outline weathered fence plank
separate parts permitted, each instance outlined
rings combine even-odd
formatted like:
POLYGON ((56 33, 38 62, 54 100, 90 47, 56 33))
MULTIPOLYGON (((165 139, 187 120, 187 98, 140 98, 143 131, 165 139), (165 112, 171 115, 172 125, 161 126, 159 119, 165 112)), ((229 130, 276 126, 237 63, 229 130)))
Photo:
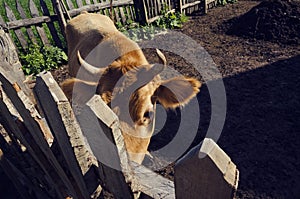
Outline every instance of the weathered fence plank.
MULTIPOLYGON (((66 0, 67 6, 68 6, 68 10, 76 9, 75 8, 75 7, 71 0, 66 0)), ((62 1, 64 0, 59 0, 62 1)))
POLYGON ((55 16, 41 16, 39 17, 27 19, 14 20, 12 21, 6 22, 7 26, 6 27, 10 30, 18 31, 21 27, 25 27, 34 25, 38 25, 42 23, 46 23, 57 20, 57 17, 55 16))
POLYGON ((65 38, 65 28, 67 24, 67 22, 64 16, 64 9, 66 9, 64 4, 62 0, 52 0, 52 3, 56 13, 58 17, 58 20, 61 31, 65 38))
MULTIPOLYGON (((17 9, 22 19, 27 19, 27 17, 24 10, 21 5, 19 1, 16 1, 17 9)), ((29 27, 25 27, 30 40, 31 40, 32 43, 37 43, 36 37, 33 32, 31 28, 29 27)))
POLYGON ((153 198, 157 198, 157 199, 161 198, 168 199, 175 199, 175 194, 174 183, 166 178, 163 177, 149 169, 145 167, 134 162, 131 162, 131 164, 133 171, 135 177, 139 185, 140 191, 144 193, 153 198))
POLYGON ((10 161, 5 158, 3 152, 0 147, 0 166, 9 178, 14 185, 17 190, 20 194, 21 198, 26 199, 32 198, 28 191, 29 191, 28 186, 30 186, 30 180, 27 179, 24 174, 21 173, 10 161), (25 183, 20 183, 23 182, 25 183))
POLYGON ((5 24, 5 22, 0 14, 0 28, 2 29, 3 28, 7 28, 5 24))
MULTIPOLYGON (((20 29, 17 29, 14 31, 23 49, 27 49, 25 48, 29 45, 28 44, 24 35, 20 29)), ((4 3, 7 16, 10 21, 16 21, 16 18, 11 9, 6 3, 4 3)), ((9 26, 8 27, 9 29, 9 26)))
POLYGON ((125 24, 127 20, 126 17, 123 7, 119 7, 119 9, 121 17, 122 24, 125 24))
MULTIPOLYGON (((18 136, 18 132, 12 130, 15 128, 10 126, 11 125, 17 126, 17 129, 24 129, 20 123, 20 116, 11 103, 10 99, 6 95, 1 86, 0 87, 1 92, 0 97, 0 108, 4 115, 6 114, 4 118, 0 113, 0 147, 6 154, 7 161, 10 161, 10 165, 14 163, 19 168, 13 169, 14 165, 11 165, 10 170, 6 171, 7 172, 14 173, 12 181, 20 181, 29 193, 33 194, 36 196, 31 195, 31 199, 45 198, 49 198, 50 196, 54 196, 52 184, 48 187, 49 182, 45 182, 44 179, 45 175, 43 171, 39 166, 39 164, 33 161, 32 157, 28 152, 27 148, 23 144, 28 142, 23 140, 23 137, 18 136), (25 178, 29 178, 32 180, 26 180, 25 178), (19 176, 20 173, 23 176, 19 176), (43 189, 47 187, 47 190, 43 189), (6 106, 8 108, 3 108, 6 106)), ((21 132, 26 136, 26 131, 21 132)))
POLYGON ((4 31, 5 30, 0 29, 0 67, 2 67, 5 71, 11 75, 13 75, 22 89, 27 95, 28 96, 32 96, 32 92, 31 91, 26 84, 22 83, 25 79, 25 77, 21 69, 21 64, 19 60, 16 48, 9 34, 4 31))
MULTIPOLYGON (((18 132, 19 135, 26 144, 23 144, 31 151, 31 155, 36 158, 35 159, 41 166, 48 175, 52 178, 55 183, 54 186, 59 197, 64 197, 71 196, 77 198, 76 193, 71 183, 55 157, 51 151, 47 142, 44 137, 43 122, 37 113, 33 105, 20 88, 16 82, 13 77, 12 77, 0 68, 0 81, 2 82, 4 91, 11 100, 13 104, 18 111, 23 120, 24 124, 24 130, 28 131, 28 135, 32 138, 30 140, 26 140, 18 129, 13 129, 18 132), (26 142, 30 141, 31 144, 26 143, 26 142), (39 157, 35 156, 39 153, 39 157)), ((8 112, 3 105, 3 109, 0 113, 8 112)), ((12 124, 10 128, 16 128, 12 124)), ((7 114, 8 117, 11 114, 7 114)), ((6 122, 9 122, 8 118, 6 122)))
POLYGON ((127 155, 123 138, 119 129, 118 118, 112 111, 103 101, 99 95, 95 95, 87 104, 83 111, 77 116, 82 129, 86 136, 88 141, 91 145, 92 150, 98 150, 94 152, 101 166, 102 171, 102 178, 106 184, 108 189, 114 196, 118 198, 122 196, 125 198, 133 198, 132 191, 130 190, 129 183, 135 192, 136 190, 135 185, 131 171, 128 161, 127 155), (96 125, 98 120, 100 122, 100 126, 96 125), (91 118, 90 115, 94 116, 95 114, 96 118, 91 118), (94 143, 97 139, 100 143, 94 143), (99 127, 103 129, 99 131, 99 127), (109 139, 104 139, 105 136, 109 139), (115 144, 117 146, 112 146, 115 144))
POLYGON ((148 16, 146 7, 145 2, 145 0, 133 0, 134 2, 135 11, 137 23, 138 22, 142 24, 147 24, 148 22, 148 16))
MULTIPOLYGON (((125 147, 125 145, 119 124, 118 118, 115 114, 103 101, 99 95, 95 95, 87 104, 96 116, 108 127, 110 127, 112 135, 116 145, 118 153, 117 156, 120 160, 120 165, 127 184, 129 183, 133 192, 139 191, 144 193, 151 197, 156 198, 175 198, 174 183, 171 181, 157 174, 141 165, 134 162, 129 162, 127 153, 125 147)), ((116 158, 116 154, 114 155, 109 154, 110 157, 114 157, 116 158)), ((107 179, 108 181, 113 180, 111 179, 107 179)), ((107 151, 104 153, 108 153, 107 151)))
POLYGON ((58 85, 55 81, 50 73, 41 73, 37 78, 36 85, 34 89, 40 105, 43 111, 56 140, 57 141, 65 161, 68 165, 61 165, 69 171, 73 178, 72 182, 76 190, 80 191, 80 198, 89 198, 91 194, 95 194, 94 191, 92 193, 88 193, 85 181, 84 182, 83 176, 90 169, 95 162, 95 160, 93 164, 92 160, 95 159, 89 150, 88 145, 85 141, 79 126, 76 120, 71 107, 67 99, 62 91, 58 85), (44 101, 46 97, 47 101, 44 101))
MULTIPOLYGON (((83 11, 94 12, 96 12, 102 9, 109 8, 110 8, 110 2, 106 1, 108 2, 103 2, 94 4, 86 5, 79 8, 69 9, 69 11, 68 11, 71 17, 73 17, 79 14, 83 11)), ((133 0, 124 0, 120 1, 113 1, 113 7, 117 7, 122 6, 131 5, 133 4, 133 0)), ((110 16, 110 14, 106 14, 109 16, 110 16)))
POLYGON ((58 35, 58 30, 55 28, 54 23, 56 21, 58 21, 58 17, 56 16, 55 15, 55 20, 53 16, 50 16, 49 8, 47 6, 44 0, 40 0, 41 10, 42 8, 43 14, 43 15, 48 17, 51 19, 46 24, 48 28, 50 31, 52 38, 55 43, 56 46, 62 49, 63 49, 63 45, 61 40, 60 39, 58 35))
MULTIPOLYGON (((35 26, 37 30, 41 40, 44 45, 49 46, 50 44, 50 43, 47 37, 43 27, 41 27, 38 25, 36 26, 35 26)), ((39 12, 33 1, 34 0, 29 0, 29 10, 30 8, 32 18, 39 17, 39 12)))
POLYGON ((78 7, 82 7, 83 5, 83 4, 82 0, 76 0, 77 6, 78 7))
POLYGON ((196 199, 200 196, 204 199, 231 199, 233 198, 238 185, 239 173, 235 165, 222 149, 211 139, 205 138, 202 143, 195 147, 186 155, 177 162, 175 166, 175 184, 176 198, 187 198, 196 199))
POLYGON ((36 144, 25 138, 26 131, 21 131, 18 127, 15 122, 12 118, 11 114, 6 106, 6 105, 1 99, 0 102, 0 108, 1 122, 6 130, 8 132, 9 132, 15 136, 26 148, 30 154, 34 159, 36 163, 41 169, 44 173, 44 176, 46 176, 47 182, 45 183, 50 185, 48 191, 51 197, 63 197, 61 193, 60 194, 59 184, 58 186, 59 181, 54 181, 51 176, 50 171, 51 173, 50 165, 45 165, 44 162, 44 158, 43 158, 41 153, 39 153, 40 151, 36 145, 36 144), (56 192, 54 192, 50 189, 54 188, 56 192))

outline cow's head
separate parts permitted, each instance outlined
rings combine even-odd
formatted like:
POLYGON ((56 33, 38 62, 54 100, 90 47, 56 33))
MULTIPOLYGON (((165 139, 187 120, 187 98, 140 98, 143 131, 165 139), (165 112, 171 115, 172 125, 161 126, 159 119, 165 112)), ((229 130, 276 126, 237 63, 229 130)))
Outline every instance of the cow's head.
POLYGON ((91 65, 81 58, 80 53, 78 53, 78 59, 83 69, 93 76, 98 76, 97 81, 87 81, 76 78, 66 80, 61 86, 69 99, 75 100, 80 103, 84 103, 96 93, 100 95, 103 99, 119 117, 121 128, 129 158, 134 161, 140 163, 142 162, 146 153, 152 135, 154 130, 155 121, 156 103, 160 104, 166 109, 173 109, 186 104, 198 93, 201 85, 199 81, 193 78, 177 77, 165 80, 161 80, 159 74, 163 71, 166 66, 166 60, 163 54, 157 49, 158 55, 163 64, 149 64, 132 67, 122 67, 118 61, 113 62, 110 66, 100 69, 91 65))

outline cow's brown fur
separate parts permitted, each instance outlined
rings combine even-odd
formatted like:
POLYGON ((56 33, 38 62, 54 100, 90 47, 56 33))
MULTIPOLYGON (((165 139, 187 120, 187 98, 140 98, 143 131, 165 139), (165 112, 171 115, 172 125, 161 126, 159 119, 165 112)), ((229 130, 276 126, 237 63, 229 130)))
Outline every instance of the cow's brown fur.
POLYGON ((76 77, 80 67, 77 54, 78 50, 84 58, 99 44, 105 44, 105 51, 114 53, 117 58, 106 66, 100 66, 105 68, 96 81, 87 81, 83 79, 74 78, 67 80, 62 84, 62 88, 69 99, 77 100, 77 102, 84 103, 91 98, 94 93, 99 94, 106 103, 111 105, 113 110, 119 117, 126 148, 129 154, 131 160, 141 163, 147 151, 151 136, 153 132, 154 119, 144 115, 148 111, 155 112, 155 104, 157 100, 166 108, 174 108, 187 104, 199 91, 200 83, 198 80, 191 78, 178 77, 162 81, 159 76, 150 72, 153 67, 146 59, 142 51, 136 43, 126 37, 116 29, 112 21, 107 17, 102 15, 96 14, 83 13, 70 21, 66 29, 69 52, 69 70, 71 76, 76 77), (140 83, 141 81, 144 83, 137 88, 134 87, 135 83, 140 83), (131 121, 128 121, 128 117, 124 113, 128 112, 128 106, 131 121), (72 91, 75 84, 76 86, 76 91, 72 91), (121 83, 117 82, 122 79, 121 83))

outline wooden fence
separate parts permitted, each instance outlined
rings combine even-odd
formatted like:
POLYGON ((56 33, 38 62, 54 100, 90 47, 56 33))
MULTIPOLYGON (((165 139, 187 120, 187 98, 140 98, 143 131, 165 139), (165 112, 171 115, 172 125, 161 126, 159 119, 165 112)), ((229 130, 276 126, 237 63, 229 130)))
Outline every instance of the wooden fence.
POLYGON ((67 22, 68 18, 76 16, 82 11, 95 12, 111 16, 115 22, 125 25, 127 21, 136 21, 143 24, 152 22, 159 18, 163 9, 167 9, 169 11, 178 11, 182 13, 188 13, 203 7, 206 13, 207 11, 207 6, 216 1, 217 0, 143 0, 114 0, 111 5, 109 0, 101 0, 97 1, 87 0, 78 0, 74 1, 68 0, 51 0, 51 4, 49 1, 41 0, 37 3, 33 0, 28 0, 28 5, 21 4, 20 0, 16 0, 16 5, 9 5, 5 2, 3 6, 5 10, 5 15, 0 17, 0 26, 5 30, 10 32, 14 39, 15 44, 22 50, 26 49, 29 43, 39 43, 46 46, 53 45, 66 50, 66 44, 64 34, 64 28, 67 22))
POLYGON ((41 73, 37 78, 33 91, 24 83, 24 76, 20 71, 20 63, 15 55, 16 50, 8 34, 0 29, 0 52, 3 57, 0 61, 0 167, 12 181, 20 195, 23 199, 58 198, 70 198, 79 199, 98 198, 104 188, 116 198, 137 198, 142 193, 153 198, 213 198, 228 199, 233 197, 237 188, 239 174, 237 168, 227 155, 210 139, 206 139, 175 163, 175 181, 170 181, 145 167, 129 161, 125 149, 118 118, 113 112, 102 100, 99 95, 95 95, 86 105, 84 111, 73 112, 70 104, 57 83, 49 72, 41 73), (114 143, 116 150, 96 150, 85 138, 85 134, 96 122, 101 126, 106 137, 114 143), (102 160, 95 157, 96 152, 98 157, 109 157, 117 162, 119 169, 114 169, 104 164, 102 160), (87 116, 95 118, 91 126, 82 125, 81 119, 87 116))

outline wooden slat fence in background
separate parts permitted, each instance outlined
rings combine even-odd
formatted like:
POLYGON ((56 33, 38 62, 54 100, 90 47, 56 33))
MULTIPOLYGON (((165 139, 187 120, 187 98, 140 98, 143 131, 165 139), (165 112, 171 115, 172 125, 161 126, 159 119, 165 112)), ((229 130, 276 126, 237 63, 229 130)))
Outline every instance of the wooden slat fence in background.
POLYGON ((128 21, 135 21, 135 17, 133 5, 133 0, 121 0, 113 1, 113 11, 110 10, 110 1, 102 1, 93 3, 90 1, 77 0, 75 5, 71 0, 66 0, 62 2, 62 0, 52 0, 52 7, 47 6, 44 0, 40 0, 38 5, 32 0, 28 0, 28 9, 23 8, 19 0, 17 0, 15 6, 4 3, 4 6, 6 14, 5 16, 0 16, 0 26, 9 31, 16 36, 16 45, 24 49, 28 47, 29 43, 37 43, 39 42, 43 45, 53 45, 66 50, 66 43, 64 37, 64 28, 68 20, 67 14, 64 10, 62 5, 65 5, 69 15, 73 17, 79 14, 83 11, 94 12, 109 15, 109 17, 111 12, 115 21, 124 24, 128 21), (30 17, 26 12, 30 11, 30 17), (58 22, 61 23, 59 29, 58 22))
POLYGON ((11 33, 16 35, 17 41, 15 41, 17 46, 20 46, 23 50, 27 48, 29 43, 36 43, 48 46, 52 44, 61 48, 65 48, 63 44, 65 43, 64 38, 59 36, 60 29, 55 27, 55 23, 58 19, 56 15, 54 14, 51 15, 49 9, 44 1, 40 0, 40 4, 36 5, 33 0, 29 0, 28 3, 27 9, 23 8, 19 0, 16 1, 16 6, 6 4, 5 2, 4 4, 6 15, 1 17, 2 25, 4 28, 11 31, 11 33), (49 31, 50 35, 46 33, 49 31))
POLYGON ((0 26, 9 31, 15 36, 16 39, 15 44, 23 49, 27 48, 29 43, 40 43, 47 46, 52 45, 56 46, 66 51, 66 42, 64 38, 64 28, 66 25, 69 18, 77 15, 84 11, 100 13, 110 16, 117 23, 125 25, 129 22, 136 21, 143 24, 151 23, 156 20, 161 16, 163 10, 168 12, 173 11, 178 11, 182 13, 189 14, 202 8, 206 14, 208 8, 215 5, 216 0, 114 0, 112 3, 112 11, 111 9, 110 0, 103 1, 103 0, 96 1, 86 0, 78 0, 74 1, 70 0, 51 0, 52 7, 46 4, 45 0, 40 0, 38 5, 32 0, 28 0, 28 5, 25 9, 20 2, 20 0, 16 0, 16 4, 15 6, 4 3, 4 7, 6 12, 6 16, 0 16, 0 26))

